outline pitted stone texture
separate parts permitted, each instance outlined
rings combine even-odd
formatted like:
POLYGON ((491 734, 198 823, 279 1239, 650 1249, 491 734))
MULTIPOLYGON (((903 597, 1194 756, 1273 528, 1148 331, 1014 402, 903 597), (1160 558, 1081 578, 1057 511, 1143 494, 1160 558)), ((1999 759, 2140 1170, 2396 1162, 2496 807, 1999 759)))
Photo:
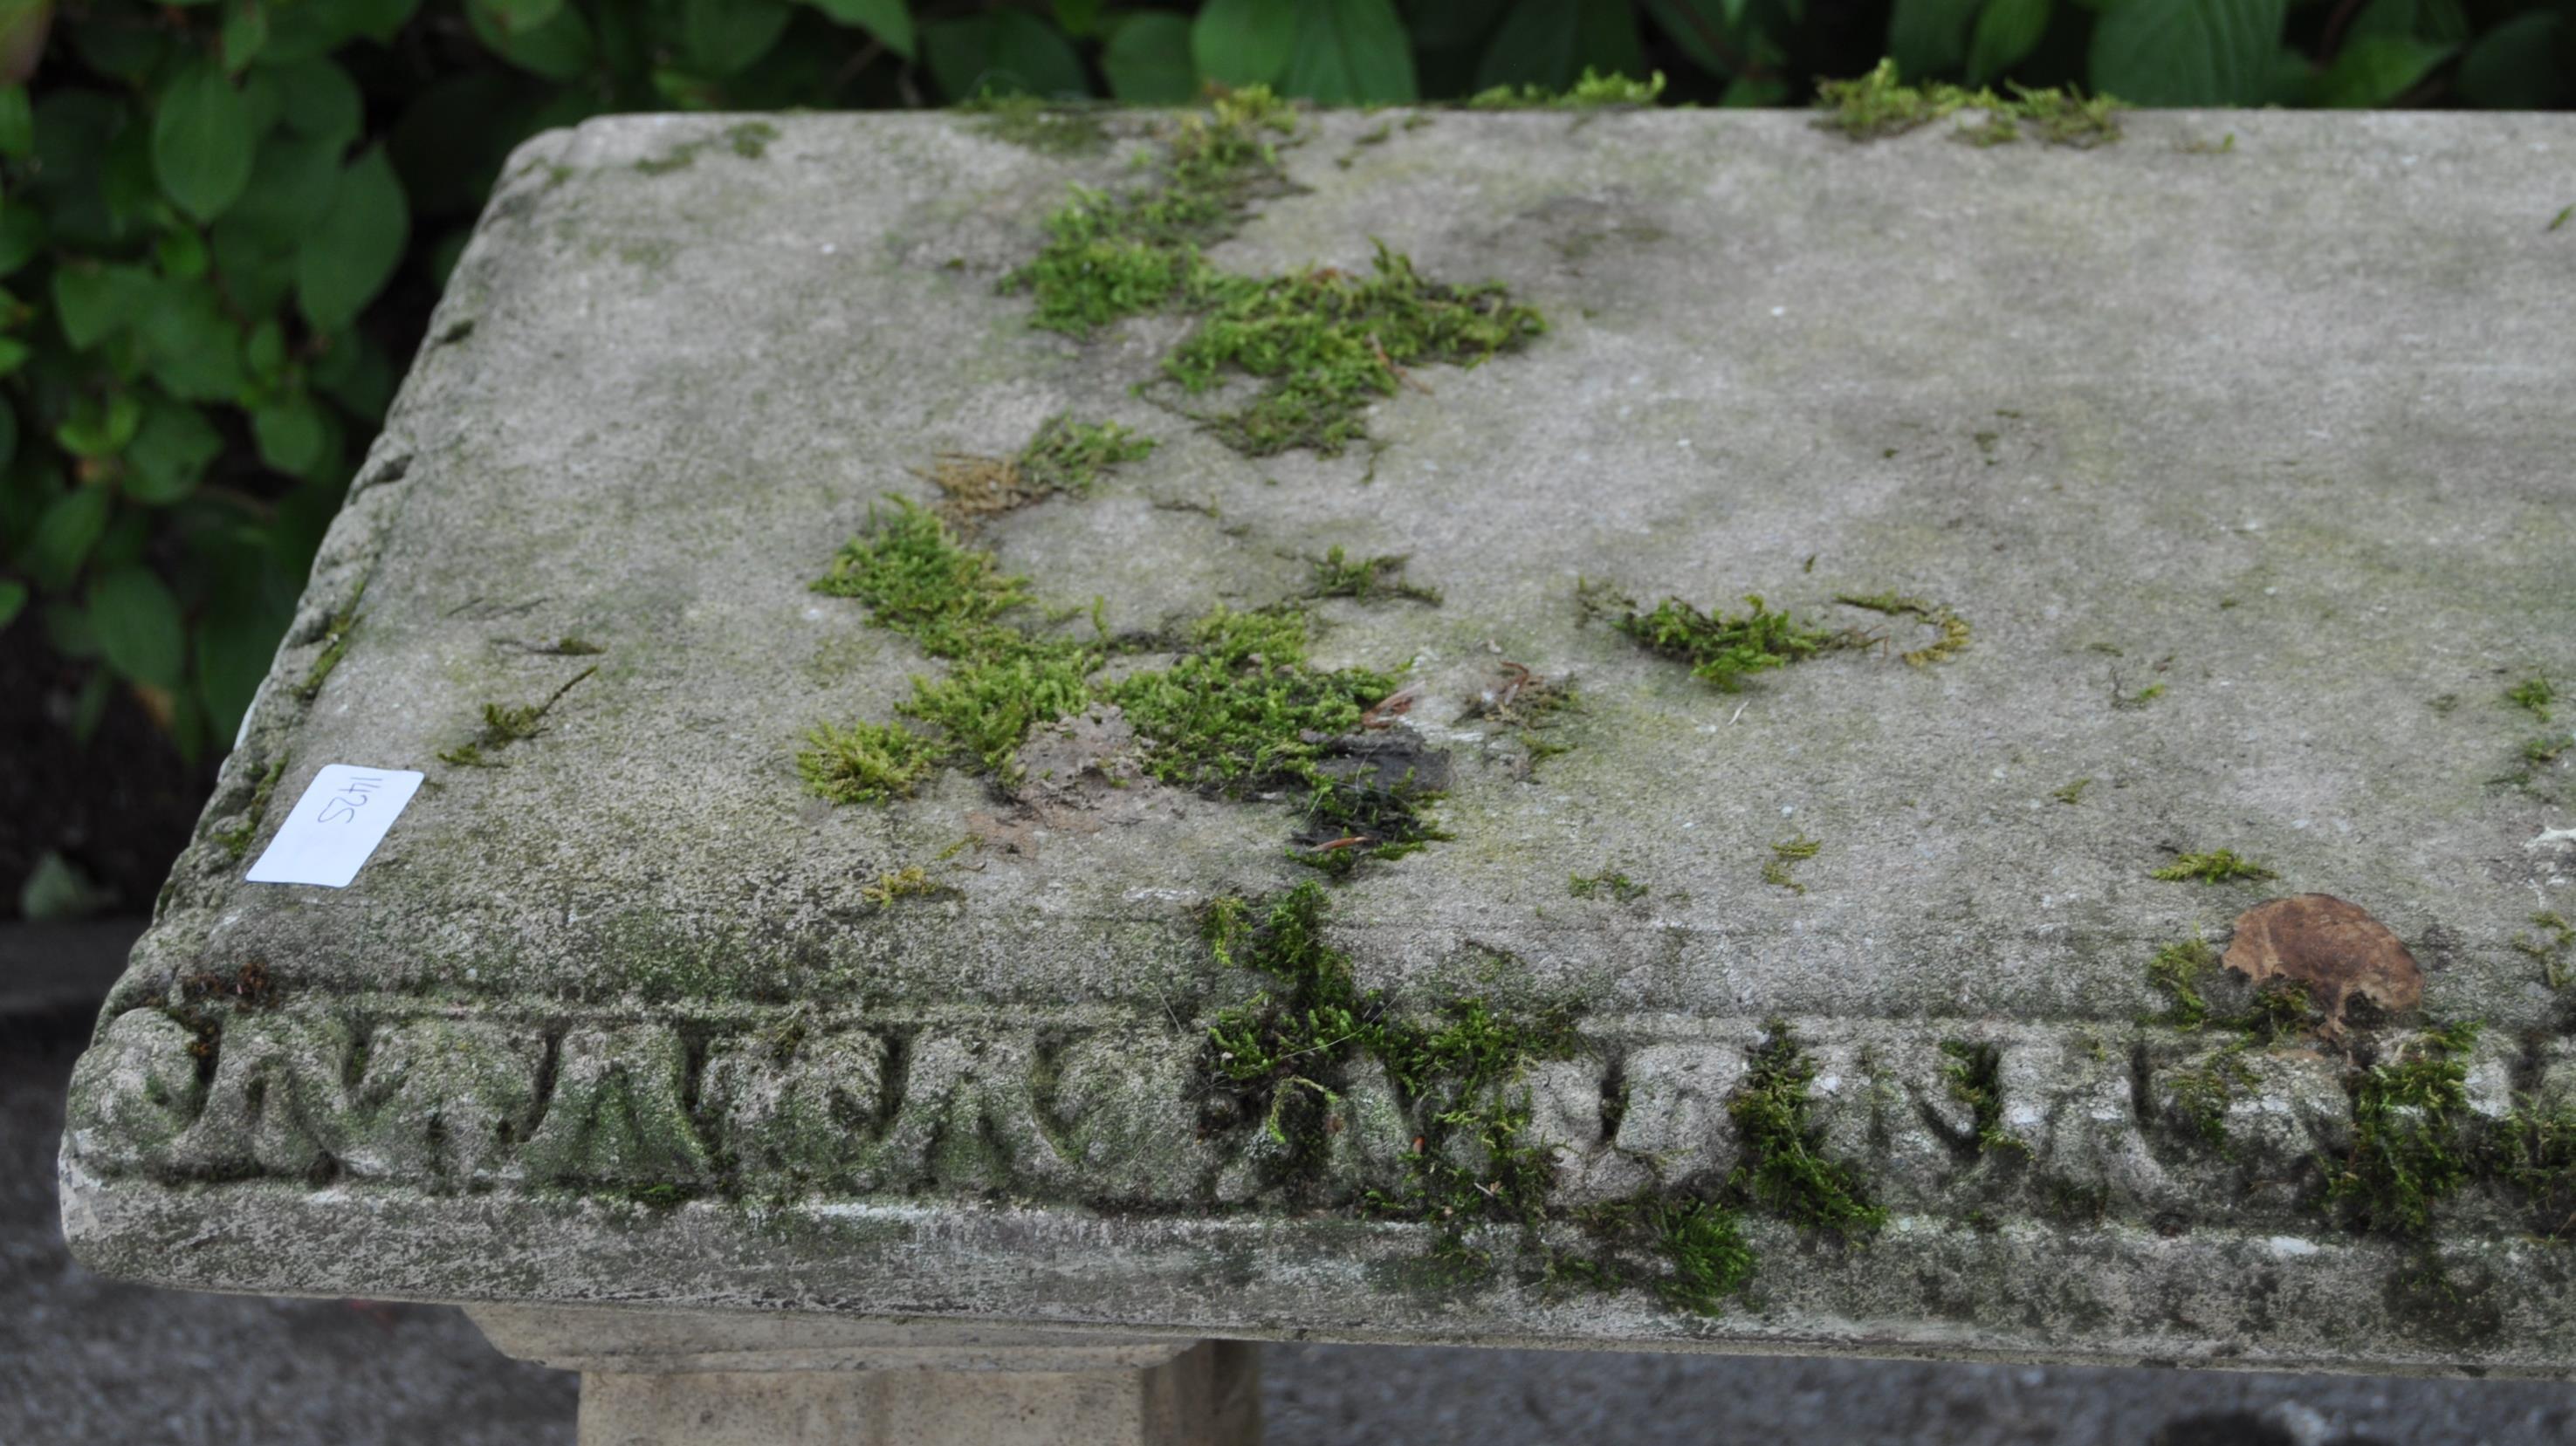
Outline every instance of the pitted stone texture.
POLYGON ((2518 675, 2576 673, 2564 238, 2544 230, 2576 128, 2565 117, 2147 115, 2101 152, 1968 147, 1929 133, 1858 147, 1785 114, 1435 115, 1361 147, 1371 117, 1312 118, 1287 159, 1297 182, 1209 255, 1233 270, 1362 265, 1379 237, 1442 281, 1500 280, 1551 318, 1544 339, 1472 371, 1430 369, 1371 413, 1374 450, 1245 461, 1144 394, 1182 320, 1144 319, 1084 344, 1029 330, 1027 298, 998 290, 1070 183, 1125 184, 1125 148, 1074 161, 1017 150, 953 116, 783 117, 765 155, 638 168, 728 123, 715 117, 609 119, 537 140, 511 164, 342 515, 215 800, 84 1066, 63 1170, 74 1246, 112 1272, 224 1288, 932 1314, 1361 1338, 1535 1339, 2560 1372, 2576 1355, 2576 1281, 2482 1185, 2462 1193, 2427 1246, 2342 1238, 2283 1178, 2338 1144, 2337 1073, 2284 1050, 2242 1054, 2222 1151, 2177 1122, 2170 1084, 2225 1043, 2147 1025, 2155 947, 2224 928, 2261 890, 2151 880, 2174 851, 2231 847, 2371 911, 2424 962, 2430 1019, 2487 1021, 2469 1083, 2481 1121, 2526 1089, 2567 1096, 2559 1001, 2513 942, 2535 907, 2576 908, 2558 848, 2576 755, 2516 772, 2530 721, 2496 697, 2518 675), (1408 1176, 1420 1105, 1366 1064, 1326 1072, 1340 1130, 1296 1191, 1259 1120, 1210 1127, 1206 1024, 1263 984, 1215 965, 1197 931, 1208 898, 1284 886, 1290 805, 1139 788, 1014 800, 952 772, 892 809, 830 808, 800 791, 791 753, 814 721, 883 720, 937 662, 807 584, 885 492, 928 500, 918 468, 943 449, 1009 454, 1051 414, 1128 423, 1164 444, 1096 489, 993 520, 980 537, 1044 599, 1128 636, 1301 592, 1310 557, 1404 552, 1441 607, 1318 603, 1318 661, 1410 668, 1413 738, 1449 754, 1448 841, 1337 886, 1329 931, 1388 1007, 1431 1019, 1459 995, 1578 1014, 1586 1053, 1520 1081, 1569 1201, 1722 1181, 1742 1159, 1727 1103, 1773 1018, 1810 1047, 1820 1148, 1861 1167, 1896 1215, 1865 1252, 1754 1221, 1760 1305, 1711 1321, 1627 1296, 1422 1285, 1423 1232, 1365 1208, 1408 1176), (1715 605, 1747 593, 1832 621, 1883 623, 1832 598, 1891 589, 1958 609, 1975 642, 1941 667, 1846 651, 1720 694, 1580 614, 1577 578, 1715 605), (246 824, 264 771, 286 800, 328 761, 426 768, 434 778, 350 889, 250 886, 211 831, 246 824), (1543 767, 1466 704, 1504 658, 1582 689, 1543 767), (606 647, 591 675, 493 769, 440 765, 489 704, 540 701, 589 664, 533 646, 572 634, 606 647), (1945 1043, 1993 1049, 2002 1114, 1983 1122, 1945 1074, 1945 1043), (194 1008, 184 981, 258 964, 275 1000, 194 1008), (1566 876, 1613 865, 1649 890, 1630 902, 1568 899, 1566 876), (1761 881, 1771 845, 1796 832, 1822 843, 1789 891, 1761 881), (887 903, 861 890, 917 863, 952 893, 887 903))

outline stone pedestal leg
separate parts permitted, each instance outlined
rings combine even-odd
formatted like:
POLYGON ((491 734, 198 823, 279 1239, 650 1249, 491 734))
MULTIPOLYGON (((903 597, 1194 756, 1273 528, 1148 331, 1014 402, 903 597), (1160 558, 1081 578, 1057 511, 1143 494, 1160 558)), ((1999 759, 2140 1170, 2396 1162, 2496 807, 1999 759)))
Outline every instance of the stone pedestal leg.
POLYGON ((579 1446, 1038 1446, 1258 1446, 1258 1347, 1238 1342, 1131 1339, 929 1322, 907 1324, 817 1317, 595 1308, 480 1306, 468 1313, 504 1353, 583 1373, 579 1446))

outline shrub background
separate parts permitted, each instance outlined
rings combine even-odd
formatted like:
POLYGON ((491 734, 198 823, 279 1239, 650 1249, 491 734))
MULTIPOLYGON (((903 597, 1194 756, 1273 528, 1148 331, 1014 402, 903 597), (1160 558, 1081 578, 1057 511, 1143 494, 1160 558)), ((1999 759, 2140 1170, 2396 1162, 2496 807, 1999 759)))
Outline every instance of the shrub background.
MULTIPOLYGON (((526 136, 599 113, 636 110, 916 107, 1011 94, 1180 105, 1210 84, 1263 84, 1326 104, 1461 99, 1496 86, 1565 88, 1584 72, 1667 75, 1666 104, 1802 105, 1820 75, 1853 75, 1889 54, 1909 79, 2083 86, 2141 104, 2562 106, 2576 98, 2576 0, 1528 0, 1212 0, 1200 5, 871 0, 124 0, 0 0, 0 547, 0 728, 15 772, 41 773, 108 725, 127 769, 162 770, 162 813, 193 814, 195 780, 228 743, 288 619, 308 563, 505 154, 526 136)), ((102 893, 64 852, 97 847, 95 820, 64 835, 19 796, 89 786, 53 776, 14 778, 0 801, 0 879, 30 915, 143 904, 168 852, 143 846, 102 893)))

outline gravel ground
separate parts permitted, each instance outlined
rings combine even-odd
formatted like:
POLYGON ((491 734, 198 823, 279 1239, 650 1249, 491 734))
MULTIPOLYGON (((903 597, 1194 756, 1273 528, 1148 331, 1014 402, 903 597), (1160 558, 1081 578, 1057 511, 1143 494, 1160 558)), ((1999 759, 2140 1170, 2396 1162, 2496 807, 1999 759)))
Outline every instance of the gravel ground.
MULTIPOLYGON (((1783 1442, 2148 1446, 2516 1446, 2576 1442, 2576 1386, 2519 1382, 2433 1381, 1636 1354, 1275 1346, 1265 1356, 1265 1407, 1272 1446, 1404 1446, 1783 1442)), ((0 1443, 21 1446, 223 1443, 227 1446, 571 1446, 575 1378, 499 1356, 454 1309, 163 1292, 101 1280, 69 1261, 59 1240, 52 1167, 66 1079, 87 1012, 0 1021, 0 1443)))

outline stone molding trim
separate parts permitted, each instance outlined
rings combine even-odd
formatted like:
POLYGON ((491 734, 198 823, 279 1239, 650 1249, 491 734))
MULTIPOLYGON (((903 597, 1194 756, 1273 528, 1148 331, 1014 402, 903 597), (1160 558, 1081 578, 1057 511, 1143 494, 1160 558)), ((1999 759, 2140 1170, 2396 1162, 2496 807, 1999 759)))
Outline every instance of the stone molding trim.
MULTIPOLYGON (((189 1020, 155 1007, 114 1016, 75 1071, 65 1160, 100 1178, 392 1183, 432 1193, 551 1189, 660 1198, 1015 1199, 1128 1210, 1233 1212, 1343 1206, 1398 1183, 1419 1134, 1413 1105, 1365 1062, 1332 1081, 1342 1122, 1317 1179, 1280 1184, 1258 1125, 1205 1126, 1204 1032, 1101 1012, 1007 1019, 774 1008, 672 1024, 609 1014, 535 1017, 364 996, 189 1020)), ((2161 1029, 1812 1019, 1786 1021, 1814 1066, 1808 1109, 1826 1154, 1857 1164, 1879 1201, 1895 1212, 1957 1219, 2316 1229, 2315 1162, 2352 1148, 2346 1065, 2305 1047, 2247 1048, 2239 1036, 2161 1029), (1973 1059, 1989 1083, 1981 1110, 1964 1072, 1973 1059)), ((1521 1078, 1536 1140, 1556 1151, 1556 1202, 1569 1206, 1723 1177, 1740 1159, 1727 1103, 1748 1072, 1762 1021, 1599 1015, 1585 1022, 1578 1058, 1532 1062, 1521 1078)), ((2465 1062, 2472 1113, 2501 1122, 2522 1098, 2576 1102, 2576 1053, 2560 1041, 2534 1053, 2490 1034, 2465 1062)), ((2473 1186, 2445 1204, 2446 1227, 2510 1237, 2532 1231, 2510 1202, 2473 1186)))

